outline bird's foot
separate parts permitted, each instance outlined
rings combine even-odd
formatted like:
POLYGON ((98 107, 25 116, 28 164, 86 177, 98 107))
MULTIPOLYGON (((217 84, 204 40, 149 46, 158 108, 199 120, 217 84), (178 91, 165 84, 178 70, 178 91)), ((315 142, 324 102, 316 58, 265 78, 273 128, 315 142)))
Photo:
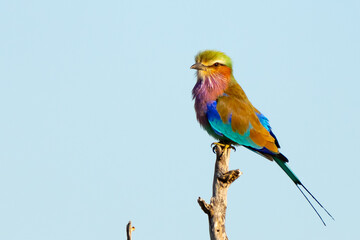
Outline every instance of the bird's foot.
POLYGON ((211 144, 212 149, 215 154, 216 152, 215 153, 216 146, 219 146, 222 150, 224 152, 229 148, 234 149, 232 150, 236 151, 236 148, 230 144, 227 144, 219 142, 215 142, 211 144))

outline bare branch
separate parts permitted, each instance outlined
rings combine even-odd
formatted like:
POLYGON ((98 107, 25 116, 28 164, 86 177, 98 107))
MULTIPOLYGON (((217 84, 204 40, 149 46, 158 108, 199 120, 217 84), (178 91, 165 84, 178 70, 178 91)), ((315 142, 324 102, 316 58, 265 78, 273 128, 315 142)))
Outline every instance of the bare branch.
POLYGON ((128 222, 130 223, 128 223, 126 228, 127 232, 127 240, 131 240, 131 237, 132 233, 135 229, 135 227, 131 225, 131 221, 128 222))
POLYGON ((228 240, 225 230, 225 220, 227 204, 227 193, 228 189, 233 182, 242 174, 238 169, 229 171, 229 164, 230 152, 233 147, 231 146, 218 143, 215 143, 213 149, 216 153, 216 159, 214 175, 213 184, 213 192, 209 205, 203 199, 199 198, 198 202, 203 211, 208 215, 209 223, 210 240, 228 240))

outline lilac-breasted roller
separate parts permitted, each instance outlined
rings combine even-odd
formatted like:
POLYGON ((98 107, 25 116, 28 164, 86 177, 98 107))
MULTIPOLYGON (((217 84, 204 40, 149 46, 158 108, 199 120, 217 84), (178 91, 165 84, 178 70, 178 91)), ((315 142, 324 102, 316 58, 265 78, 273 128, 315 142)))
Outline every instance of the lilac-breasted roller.
POLYGON ((330 217, 333 218, 330 214, 312 194, 307 189, 293 172, 287 165, 288 160, 283 154, 279 152, 280 145, 271 128, 268 119, 258 110, 253 106, 240 86, 235 79, 232 73, 232 62, 230 58, 223 53, 218 51, 206 50, 197 54, 195 58, 195 64, 190 67, 197 70, 197 81, 192 91, 193 99, 195 99, 195 105, 196 117, 200 124, 210 135, 219 140, 218 144, 222 144, 227 146, 234 145, 241 145, 262 156, 272 161, 274 160, 285 172, 295 184, 309 203, 325 226, 325 223, 320 215, 301 189, 301 187, 323 208, 330 217))

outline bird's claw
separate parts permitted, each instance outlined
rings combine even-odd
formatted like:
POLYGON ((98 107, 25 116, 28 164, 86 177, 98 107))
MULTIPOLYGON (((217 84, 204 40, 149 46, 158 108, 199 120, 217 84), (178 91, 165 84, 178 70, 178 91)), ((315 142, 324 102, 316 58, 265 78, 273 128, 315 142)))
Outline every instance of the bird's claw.
POLYGON ((215 142, 211 144, 212 150, 215 154, 216 153, 215 148, 216 150, 216 146, 222 147, 224 148, 223 152, 224 152, 229 148, 234 149, 232 150, 236 151, 236 148, 230 144, 226 144, 219 142, 215 142))
POLYGON ((216 146, 216 145, 217 144, 213 143, 211 145, 213 153, 215 154, 216 152, 215 153, 216 146))

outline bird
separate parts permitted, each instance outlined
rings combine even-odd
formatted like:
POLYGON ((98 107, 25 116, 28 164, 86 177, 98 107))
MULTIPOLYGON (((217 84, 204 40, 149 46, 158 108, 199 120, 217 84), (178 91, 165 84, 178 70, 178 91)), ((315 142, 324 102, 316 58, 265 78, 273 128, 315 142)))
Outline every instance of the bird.
POLYGON ((269 119, 256 108, 252 104, 241 87, 235 79, 233 75, 232 60, 224 52, 213 50, 205 50, 199 52, 195 57, 195 63, 190 68, 196 70, 197 80, 192 92, 196 117, 201 126, 205 129, 208 134, 218 140, 215 144, 226 148, 240 145, 272 161, 276 162, 292 181, 300 191, 325 226, 326 224, 321 216, 309 199, 301 189, 302 187, 328 215, 334 220, 332 216, 305 186, 288 166, 288 159, 279 151, 280 145, 269 123, 269 119))

